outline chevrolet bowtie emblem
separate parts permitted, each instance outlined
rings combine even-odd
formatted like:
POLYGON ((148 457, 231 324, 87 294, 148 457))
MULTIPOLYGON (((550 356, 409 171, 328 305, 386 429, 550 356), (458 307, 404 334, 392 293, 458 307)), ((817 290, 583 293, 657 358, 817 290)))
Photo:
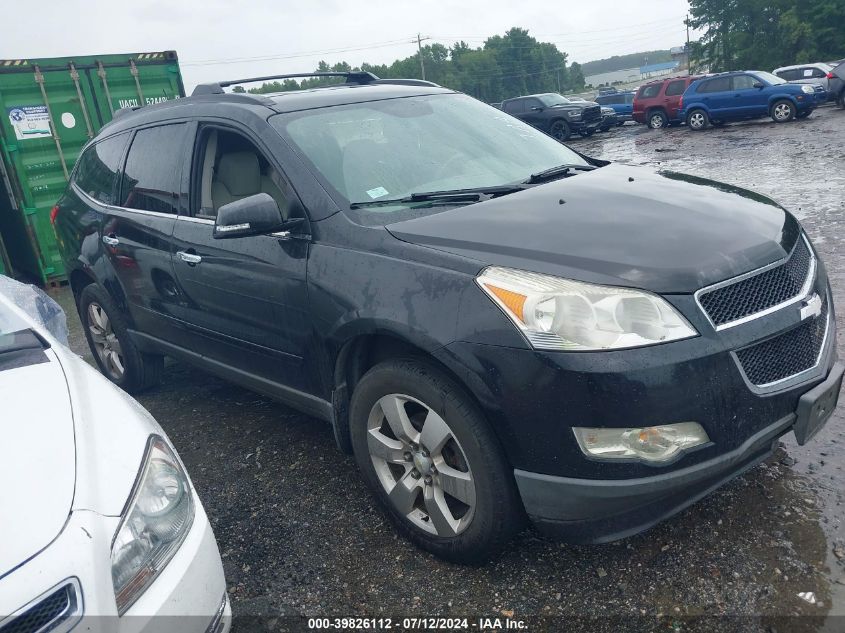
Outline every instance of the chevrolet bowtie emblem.
POLYGON ((802 321, 812 317, 817 317, 821 314, 822 306, 822 301, 818 294, 813 294, 812 296, 802 302, 800 310, 800 317, 802 321))

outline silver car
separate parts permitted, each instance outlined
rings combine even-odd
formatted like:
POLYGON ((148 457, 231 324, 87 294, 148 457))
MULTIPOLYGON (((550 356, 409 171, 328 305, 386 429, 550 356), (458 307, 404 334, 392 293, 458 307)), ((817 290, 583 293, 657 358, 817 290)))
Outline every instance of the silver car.
POLYGON ((837 94, 831 88, 831 80, 833 76, 833 67, 826 63, 810 63, 804 64, 788 66, 775 69, 774 74, 791 83, 809 84, 822 87, 828 94, 828 99, 835 99, 837 94))

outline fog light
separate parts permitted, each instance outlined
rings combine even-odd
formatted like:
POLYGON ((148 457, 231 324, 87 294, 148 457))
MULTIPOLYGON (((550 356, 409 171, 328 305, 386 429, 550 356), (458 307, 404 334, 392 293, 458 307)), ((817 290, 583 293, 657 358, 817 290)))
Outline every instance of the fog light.
POLYGON ((598 459, 615 460, 639 460, 656 463, 669 461, 682 451, 710 442, 707 432, 697 422, 684 422, 673 424, 640 428, 596 428, 574 427, 573 431, 580 447, 584 454, 598 459))

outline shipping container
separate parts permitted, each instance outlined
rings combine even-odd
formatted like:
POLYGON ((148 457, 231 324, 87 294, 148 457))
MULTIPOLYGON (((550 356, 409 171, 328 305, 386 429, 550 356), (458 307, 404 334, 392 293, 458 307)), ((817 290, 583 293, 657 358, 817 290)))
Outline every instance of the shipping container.
POLYGON ((66 186, 69 175, 82 148, 121 108, 142 106, 185 96, 176 52, 166 52, 13 60, 0 60, 0 273, 43 284, 64 279, 64 269, 51 223, 51 210, 66 186))

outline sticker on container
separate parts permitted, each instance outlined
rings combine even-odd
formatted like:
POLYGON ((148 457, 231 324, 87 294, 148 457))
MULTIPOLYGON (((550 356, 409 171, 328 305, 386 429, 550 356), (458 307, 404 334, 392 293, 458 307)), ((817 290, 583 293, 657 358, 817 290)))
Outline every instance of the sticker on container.
POLYGON ((22 140, 52 137, 47 107, 43 105, 35 106, 21 106, 8 108, 8 115, 10 123, 15 132, 16 140, 22 140))
POLYGON ((383 187, 377 187, 366 192, 368 196, 372 199, 374 199, 388 195, 389 192, 383 187))
POLYGON ((68 129, 74 128, 76 124, 76 120, 73 114, 69 112, 66 112, 61 115, 61 121, 64 127, 68 129))

